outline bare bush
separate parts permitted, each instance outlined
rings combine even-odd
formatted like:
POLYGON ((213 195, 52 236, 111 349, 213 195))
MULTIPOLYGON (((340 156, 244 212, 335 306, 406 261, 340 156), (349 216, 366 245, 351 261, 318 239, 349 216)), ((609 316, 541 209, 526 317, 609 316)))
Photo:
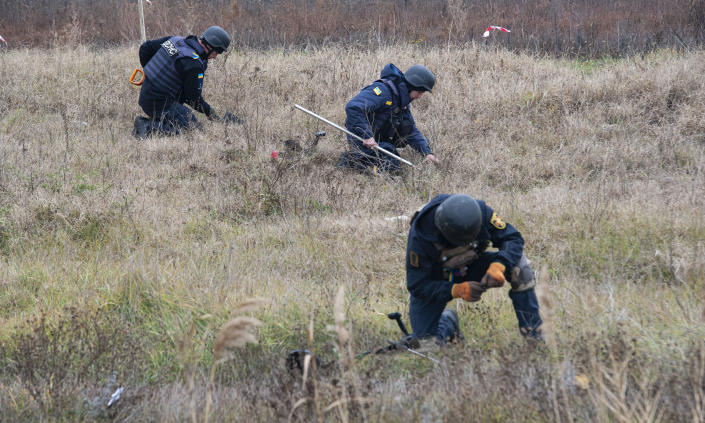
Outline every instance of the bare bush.
MULTIPOLYGON (((427 46, 481 42, 490 47, 584 57, 620 56, 645 52, 664 47, 690 48, 703 44, 703 2, 699 0, 643 1, 574 1, 558 0, 529 2, 517 0, 503 2, 394 0, 355 0, 349 1, 289 0, 259 1, 225 0, 202 2, 171 0, 156 2, 145 9, 147 34, 199 33, 209 25, 218 24, 232 32, 238 48, 318 47, 338 42, 367 47, 405 43, 427 46), (488 25, 501 25, 512 29, 511 33, 484 39, 480 36, 488 25)), ((31 0, 23 2, 1 1, 0 26, 13 46, 59 45, 91 42, 99 45, 132 42, 140 37, 136 3, 132 1, 109 2, 92 0, 52 1, 31 0)))

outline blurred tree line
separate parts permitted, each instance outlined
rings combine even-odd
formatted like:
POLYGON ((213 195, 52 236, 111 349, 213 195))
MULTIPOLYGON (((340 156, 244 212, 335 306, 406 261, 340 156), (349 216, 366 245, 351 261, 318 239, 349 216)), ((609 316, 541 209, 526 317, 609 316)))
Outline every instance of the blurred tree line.
MULTIPOLYGON (((153 0, 151 5, 144 5, 148 38, 176 34, 199 33, 209 25, 219 24, 232 33, 236 47, 269 48, 275 47, 298 48, 334 43, 368 46, 399 43, 413 43, 421 45, 443 45, 475 41, 516 50, 526 50, 559 55, 586 57, 617 56, 646 52, 659 47, 698 48, 705 40, 705 0, 207 0, 153 0), (488 39, 481 36, 488 24, 508 27, 512 33, 493 33, 488 39)), ((138 41, 140 35, 137 0, 0 0, 0 34, 6 38, 11 48, 81 42, 96 45, 107 45, 138 41)))

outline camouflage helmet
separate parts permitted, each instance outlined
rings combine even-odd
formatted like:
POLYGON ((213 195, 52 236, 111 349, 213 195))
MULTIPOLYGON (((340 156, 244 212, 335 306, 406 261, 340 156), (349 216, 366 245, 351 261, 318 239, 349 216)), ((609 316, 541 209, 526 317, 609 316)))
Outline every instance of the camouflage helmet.
POLYGON ((219 26, 211 26, 204 31, 200 39, 214 49, 217 53, 222 54, 229 47, 230 41, 230 36, 224 29, 219 26))
POLYGON ((404 77, 408 84, 413 89, 420 91, 425 91, 432 92, 432 89, 435 84, 435 77, 429 69, 422 65, 417 64, 412 66, 404 73, 404 77))
POLYGON ((468 245, 475 240, 482 226, 482 212, 476 200, 468 195, 460 194, 454 194, 445 199, 435 210, 434 222, 436 227, 441 233, 445 239, 455 245, 460 246, 468 245))

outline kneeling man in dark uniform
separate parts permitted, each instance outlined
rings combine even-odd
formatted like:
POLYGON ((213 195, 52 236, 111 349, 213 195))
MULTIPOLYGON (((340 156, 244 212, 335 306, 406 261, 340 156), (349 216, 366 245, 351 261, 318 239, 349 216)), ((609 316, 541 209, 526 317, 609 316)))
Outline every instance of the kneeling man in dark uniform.
POLYGON ((444 310, 447 303, 456 297, 471 302, 479 301, 487 289, 503 286, 507 280, 512 287, 509 292, 522 335, 534 340, 542 340, 541 325, 533 271, 523 253, 524 240, 519 232, 511 225, 506 223, 484 202, 462 194, 443 194, 436 197, 415 214, 412 220, 408 240, 406 264, 407 276, 407 287, 410 293, 410 319, 414 335, 418 337, 436 337, 442 342, 462 337, 455 310, 444 310))
POLYGON ((197 111, 205 114, 209 120, 221 120, 202 96, 202 89, 208 62, 224 52, 230 44, 230 35, 218 25, 207 28, 199 39, 192 35, 187 37, 171 36, 147 41, 140 46, 139 53, 140 62, 144 69, 145 78, 140 91, 139 104, 149 118, 139 117, 135 120, 133 133, 135 137, 142 139, 150 135, 175 135, 184 130, 201 127, 200 123, 187 105, 197 111))
POLYGON ((379 79, 361 90, 345 107, 346 115, 345 127, 364 140, 362 142, 348 135, 349 150, 342 153, 336 167, 343 168, 350 168, 362 171, 369 167, 390 172, 399 170, 400 161, 375 151, 379 147, 398 156, 398 150, 408 145, 426 158, 430 163, 439 164, 438 160, 432 152, 428 141, 417 128, 410 109, 410 102, 422 98, 425 92, 431 92, 435 84, 435 77, 431 71, 422 65, 413 65, 404 73, 394 65, 390 63, 383 68, 379 79))

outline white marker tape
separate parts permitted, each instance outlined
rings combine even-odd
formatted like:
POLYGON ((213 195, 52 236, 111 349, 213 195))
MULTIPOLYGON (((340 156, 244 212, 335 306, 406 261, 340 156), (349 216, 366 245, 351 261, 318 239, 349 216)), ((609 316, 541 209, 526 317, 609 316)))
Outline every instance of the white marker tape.
POLYGON ((508 33, 512 32, 510 30, 503 27, 498 26, 494 26, 490 25, 492 26, 488 26, 486 30, 483 34, 483 37, 487 37, 490 35, 490 31, 493 30, 498 30, 502 32, 506 32, 508 33))

